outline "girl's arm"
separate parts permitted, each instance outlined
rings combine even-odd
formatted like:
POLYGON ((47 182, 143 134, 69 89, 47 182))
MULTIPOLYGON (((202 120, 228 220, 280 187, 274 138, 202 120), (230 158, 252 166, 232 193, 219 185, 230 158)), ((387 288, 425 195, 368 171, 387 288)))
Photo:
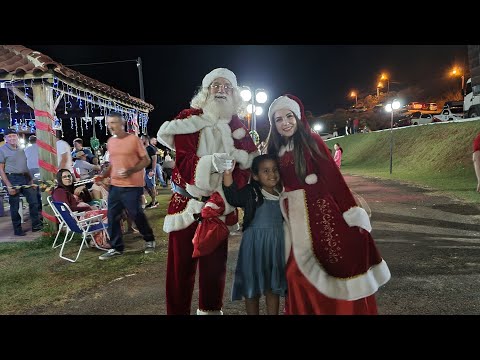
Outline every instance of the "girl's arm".
POLYGON ((236 207, 240 207, 244 208, 246 206, 247 200, 251 195, 250 190, 250 186, 248 184, 239 190, 236 184, 233 180, 232 171, 235 165, 234 163, 231 169, 232 170, 228 170, 223 173, 223 189, 225 197, 229 204, 236 207))

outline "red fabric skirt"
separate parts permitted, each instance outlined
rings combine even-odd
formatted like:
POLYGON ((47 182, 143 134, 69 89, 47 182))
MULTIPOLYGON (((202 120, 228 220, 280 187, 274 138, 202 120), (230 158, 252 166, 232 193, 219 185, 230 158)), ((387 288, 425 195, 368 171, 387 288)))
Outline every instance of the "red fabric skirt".
POLYGON ((292 248, 286 267, 287 289, 287 294, 285 302, 285 315, 378 315, 375 295, 371 295, 367 297, 353 301, 333 299, 327 297, 321 293, 307 280, 298 267, 294 257, 292 248))

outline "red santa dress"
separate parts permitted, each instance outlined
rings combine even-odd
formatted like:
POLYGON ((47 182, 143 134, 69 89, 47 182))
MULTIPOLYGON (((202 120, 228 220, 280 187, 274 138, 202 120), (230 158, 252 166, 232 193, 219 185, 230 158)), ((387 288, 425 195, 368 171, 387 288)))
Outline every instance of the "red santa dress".
POLYGON ((300 183, 296 175, 292 148, 282 147, 279 151, 281 176, 285 189, 281 203, 282 212, 285 218, 286 254, 287 263, 286 272, 288 291, 285 310, 286 314, 378 314, 374 294, 378 288, 389 280, 390 272, 385 262, 380 255, 370 234, 371 226, 367 213, 357 205, 337 166, 320 136, 312 132, 312 135, 325 159, 313 159, 308 151, 304 151, 307 168, 305 184, 300 183))

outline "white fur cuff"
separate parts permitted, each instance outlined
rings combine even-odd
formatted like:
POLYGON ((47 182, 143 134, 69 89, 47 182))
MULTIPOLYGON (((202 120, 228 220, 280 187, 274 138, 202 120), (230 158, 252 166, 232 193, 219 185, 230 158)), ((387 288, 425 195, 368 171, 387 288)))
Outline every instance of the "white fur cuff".
POLYGON ((232 151, 230 155, 234 157, 235 161, 241 165, 246 165, 246 164, 248 161, 248 153, 244 150, 243 150, 236 149, 232 151))
POLYGON ((245 137, 246 133, 245 129, 243 128, 239 128, 235 130, 232 133, 233 138, 239 140, 245 137))
POLYGON ((343 217, 346 222, 350 227, 357 226, 362 228, 371 233, 372 228, 367 212, 362 208, 357 206, 351 208, 347 211, 343 213, 343 217))
POLYGON ((197 310, 197 315, 223 315, 223 314, 222 310, 210 311, 205 311, 198 309, 197 310))

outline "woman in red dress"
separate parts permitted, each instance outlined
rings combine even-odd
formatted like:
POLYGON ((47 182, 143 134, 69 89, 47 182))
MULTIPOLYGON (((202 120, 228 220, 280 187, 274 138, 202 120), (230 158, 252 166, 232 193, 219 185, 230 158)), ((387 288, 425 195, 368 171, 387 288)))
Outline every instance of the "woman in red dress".
POLYGON ((269 109, 269 118, 271 125, 267 146, 268 153, 279 155, 280 172, 285 189, 281 203, 282 212, 285 219, 286 273, 288 287, 285 308, 285 314, 333 314, 372 315, 377 314, 377 307, 374 295, 378 288, 390 279, 390 272, 387 265, 380 255, 370 234, 371 228, 369 217, 365 210, 357 205, 354 198, 327 147, 319 135, 311 131, 305 116, 302 102, 293 95, 285 95, 274 100, 269 109))

